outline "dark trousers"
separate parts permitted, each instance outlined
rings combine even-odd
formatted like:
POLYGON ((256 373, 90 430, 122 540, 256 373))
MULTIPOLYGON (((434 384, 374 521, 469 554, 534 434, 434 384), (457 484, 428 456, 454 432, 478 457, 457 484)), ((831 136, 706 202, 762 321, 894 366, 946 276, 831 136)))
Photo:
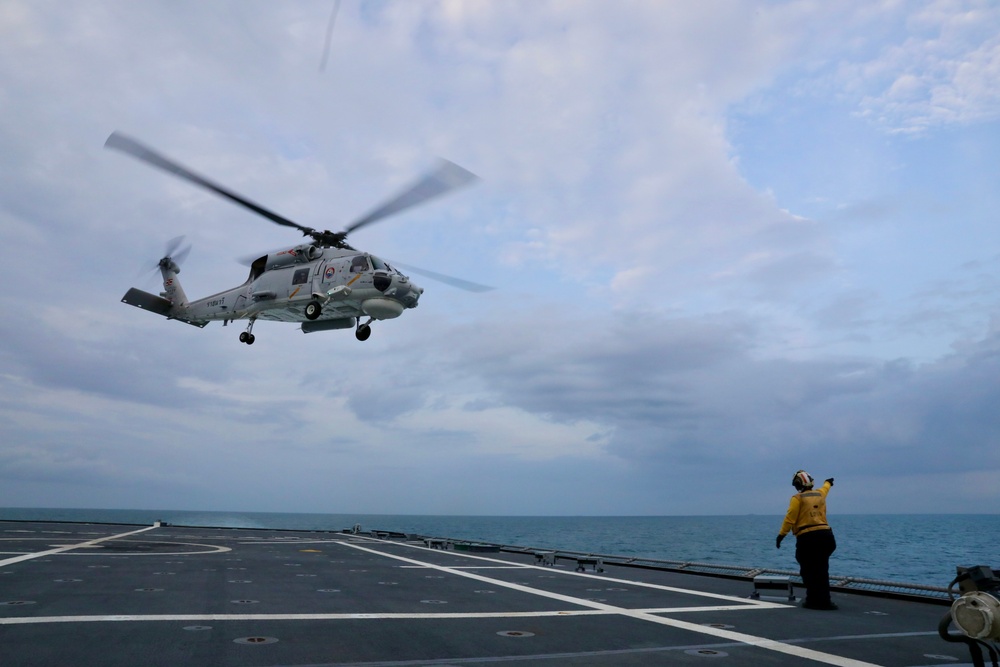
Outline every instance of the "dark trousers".
POLYGON ((827 605, 830 601, 829 572, 829 558, 836 549, 836 542, 832 530, 825 529, 810 532, 797 536, 795 557, 800 566, 800 572, 803 583, 807 590, 806 598, 807 602, 813 605, 827 605))

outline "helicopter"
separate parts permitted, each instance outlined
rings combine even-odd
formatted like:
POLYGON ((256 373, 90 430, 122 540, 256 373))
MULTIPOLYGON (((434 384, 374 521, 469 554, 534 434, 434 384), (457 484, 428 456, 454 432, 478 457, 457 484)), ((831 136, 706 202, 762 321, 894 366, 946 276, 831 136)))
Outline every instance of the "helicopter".
MULTIPOLYGON (((249 258, 250 274, 240 286, 189 302, 178 278, 179 265, 191 247, 180 248, 183 236, 171 241, 158 265, 164 289, 158 296, 133 287, 120 299, 124 303, 200 328, 212 321, 222 321, 224 326, 239 320, 249 321, 239 338, 240 342, 251 345, 256 341, 252 330, 257 319, 298 323, 303 333, 354 328, 358 341, 370 338, 372 322, 393 319, 417 305, 424 290, 393 265, 371 253, 359 251, 346 242, 348 233, 476 181, 476 175, 445 159, 405 189, 337 233, 301 225, 199 175, 128 136, 113 131, 104 146, 122 152, 223 197, 279 225, 296 229, 313 240, 249 258)), ((491 287, 400 263, 399 267, 468 291, 487 292, 491 287)))

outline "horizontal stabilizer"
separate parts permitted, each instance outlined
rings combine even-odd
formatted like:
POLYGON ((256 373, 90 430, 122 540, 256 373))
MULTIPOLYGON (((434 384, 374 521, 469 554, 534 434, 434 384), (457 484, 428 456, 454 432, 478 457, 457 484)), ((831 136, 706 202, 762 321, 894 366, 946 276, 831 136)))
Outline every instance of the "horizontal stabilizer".
POLYGON ((168 318, 172 305, 170 301, 161 297, 151 294, 135 288, 131 288, 122 298, 122 302, 143 309, 150 311, 168 318))
POLYGON ((121 299, 122 302, 154 313, 159 315, 180 321, 202 328, 207 325, 207 321, 194 321, 183 318, 171 318, 171 313, 172 305, 170 301, 161 297, 143 291, 132 287, 121 299))

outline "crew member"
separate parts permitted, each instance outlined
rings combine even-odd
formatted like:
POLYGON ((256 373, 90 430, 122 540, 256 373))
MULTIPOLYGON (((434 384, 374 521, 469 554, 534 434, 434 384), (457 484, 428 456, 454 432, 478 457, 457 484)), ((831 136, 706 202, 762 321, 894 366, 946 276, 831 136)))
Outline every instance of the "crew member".
POLYGON ((802 607, 812 609, 833 610, 838 608, 830 599, 829 574, 829 558, 836 548, 836 542, 826 517, 826 497, 834 482, 833 478, 827 479, 819 489, 814 490, 814 478, 804 471, 799 469, 791 482, 798 492, 791 497, 788 510, 776 540, 776 545, 780 550, 781 542, 790 531, 796 536, 796 549, 795 556, 800 566, 800 574, 807 592, 802 607))

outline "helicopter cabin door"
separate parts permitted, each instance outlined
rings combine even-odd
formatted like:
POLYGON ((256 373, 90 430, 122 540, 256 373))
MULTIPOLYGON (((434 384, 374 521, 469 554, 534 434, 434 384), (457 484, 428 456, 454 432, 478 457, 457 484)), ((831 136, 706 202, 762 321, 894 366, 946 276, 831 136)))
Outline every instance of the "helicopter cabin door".
POLYGON ((293 270, 291 283, 288 294, 289 301, 302 299, 310 297, 312 293, 311 276, 311 266, 300 267, 293 270))

